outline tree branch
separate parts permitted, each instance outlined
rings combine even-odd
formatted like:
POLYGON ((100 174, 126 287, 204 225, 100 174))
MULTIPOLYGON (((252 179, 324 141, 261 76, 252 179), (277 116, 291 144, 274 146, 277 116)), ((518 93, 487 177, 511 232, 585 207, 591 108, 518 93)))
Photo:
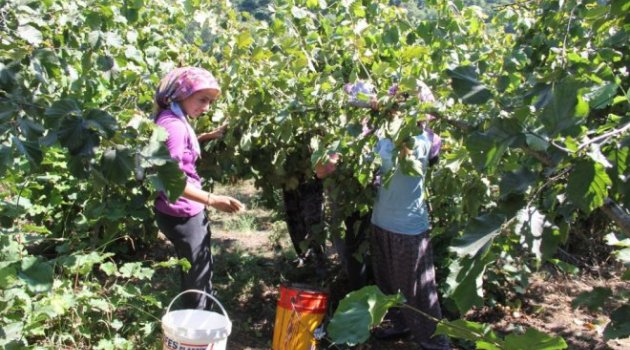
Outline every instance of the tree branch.
POLYGON ((473 130, 474 126, 464 121, 452 119, 447 118, 445 115, 440 112, 432 109, 427 111, 421 111, 432 115, 436 118, 442 120, 460 130, 461 131, 468 132, 473 130))
POLYGON ((616 223, 618 227, 622 230, 625 235, 630 236, 630 215, 620 206, 610 198, 606 198, 604 201, 604 205, 600 208, 608 217, 616 223))
POLYGON ((520 148, 529 155, 535 158, 539 161, 544 165, 548 167, 552 166, 553 165, 553 161, 550 156, 546 153, 539 151, 537 151, 526 146, 520 148))
POLYGON ((596 143, 604 139, 604 143, 608 138, 611 138, 619 134, 621 134, 629 130, 630 130, 630 122, 628 123, 627 123, 622 127, 609 132, 598 136, 594 138, 579 145, 578 150, 578 152, 582 150, 591 144, 596 143))

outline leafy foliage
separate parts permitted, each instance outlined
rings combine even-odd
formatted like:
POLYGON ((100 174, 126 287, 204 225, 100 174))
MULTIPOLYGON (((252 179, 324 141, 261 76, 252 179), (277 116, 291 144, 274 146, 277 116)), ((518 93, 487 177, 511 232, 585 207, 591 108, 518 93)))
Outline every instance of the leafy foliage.
MULTIPOLYGON (((212 123, 229 122, 228 134, 220 141, 204 146, 201 175, 220 182, 253 177, 273 204, 278 189, 292 189, 313 176, 312 166, 334 152, 341 158, 337 173, 326 180, 340 216, 370 210, 374 172, 379 164, 368 154, 380 133, 391 137, 399 151, 429 112, 437 118, 431 125, 444 139, 443 162, 429 175, 435 237, 450 245, 446 294, 461 314, 491 298, 501 299, 508 292, 523 292, 530 272, 551 258, 580 220, 595 214, 608 201, 630 208, 627 172, 630 124, 627 63, 622 52, 628 52, 628 0, 538 1, 496 6, 491 13, 461 2, 425 1, 426 16, 412 16, 404 7, 390 6, 389 1, 341 1, 279 0, 269 3, 264 22, 239 13, 225 1, 116 1, 12 0, 0 4, 0 172, 2 176, 0 212, 2 327, 8 345, 72 346, 79 343, 101 348, 131 348, 135 337, 150 338, 156 322, 143 316, 121 320, 117 311, 129 306, 153 311, 161 306, 157 296, 147 292, 152 266, 128 265, 119 260, 155 239, 150 205, 158 190, 175 199, 183 191, 183 178, 162 144, 166 134, 150 121, 153 88, 163 74, 178 65, 199 65, 216 72, 224 93, 209 119, 197 121, 198 130, 210 128, 212 123), (439 101, 422 104, 413 96, 401 107, 408 116, 399 124, 387 118, 394 101, 385 90, 395 82, 406 92, 415 91, 418 78, 429 84, 439 101), (371 112, 346 105, 342 85, 362 79, 376 85, 381 112, 371 112), (100 310, 108 314, 104 329, 93 328, 98 316, 89 310, 100 310), (364 119, 375 132, 360 138, 364 119), (70 318, 73 330, 61 327, 70 318)), ((610 337, 626 335, 620 307, 606 333, 610 337)), ((343 234, 341 221, 327 224, 329 239, 343 234)), ((396 165, 413 174, 414 166, 403 156, 396 165)), ((629 234, 613 227, 621 242, 629 234)), ((524 341, 538 337, 533 333, 525 333, 524 341)))

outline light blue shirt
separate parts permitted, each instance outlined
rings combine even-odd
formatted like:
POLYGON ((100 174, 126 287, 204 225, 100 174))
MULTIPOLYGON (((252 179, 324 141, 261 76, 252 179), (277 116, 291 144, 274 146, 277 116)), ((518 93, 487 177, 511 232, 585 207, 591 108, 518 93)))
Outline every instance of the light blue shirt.
MULTIPOLYGON (((371 221, 374 225, 391 232, 409 235, 417 235, 429 230, 429 217, 424 195, 424 176, 409 176, 402 173, 400 169, 396 169, 387 187, 381 182, 374 206, 371 221)), ((425 133, 415 136, 415 144, 412 153, 415 158, 421 161, 424 175, 427 169, 431 142, 425 133)), ((382 159, 381 174, 386 174, 392 167, 392 156, 394 145, 390 139, 380 139, 375 147, 375 152, 379 154, 382 159)))

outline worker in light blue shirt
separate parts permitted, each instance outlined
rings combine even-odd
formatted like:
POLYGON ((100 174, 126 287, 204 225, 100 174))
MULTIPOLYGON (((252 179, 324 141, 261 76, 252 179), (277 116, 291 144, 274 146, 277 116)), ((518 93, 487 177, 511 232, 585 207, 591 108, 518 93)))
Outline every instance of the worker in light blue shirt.
MULTIPOLYGON (((429 217, 424 196, 424 178, 420 176, 409 176, 402 173, 398 168, 387 186, 380 186, 373 210, 372 223, 377 226, 386 230, 407 235, 416 235, 426 232, 429 228, 429 217)), ((415 136, 415 147, 411 151, 414 158, 420 160, 425 174, 428 165, 431 142, 426 132, 420 135, 415 136)), ((375 148, 375 152, 382 158, 381 173, 384 174, 390 171, 393 165, 392 158, 394 145, 390 139, 380 139, 375 148)))
MULTIPOLYGON (((374 151, 381 157, 381 167, 380 172, 383 176, 392 170, 394 157, 410 157, 421 164, 421 176, 406 175, 398 166, 387 184, 380 183, 372 214, 372 231, 370 237, 370 248, 374 276, 377 286, 386 294, 403 293, 407 304, 438 319, 442 318, 437 292, 430 237, 430 221, 425 195, 426 175, 429 165, 437 161, 441 143, 439 136, 435 134, 422 121, 423 132, 414 137, 412 149, 403 146, 396 155, 394 143, 388 138, 379 139, 374 151)), ((374 330, 373 335, 380 339, 396 338, 410 334, 425 349, 451 349, 445 336, 432 337, 436 327, 436 322, 408 308, 400 309, 394 308, 389 310, 386 321, 374 330)), ((424 83, 419 82, 418 99, 424 102, 434 102, 433 95, 424 83)), ((389 94, 397 100, 404 100, 408 94, 402 95, 397 87, 392 87, 389 94)), ((432 117, 427 116, 427 122, 432 117)))

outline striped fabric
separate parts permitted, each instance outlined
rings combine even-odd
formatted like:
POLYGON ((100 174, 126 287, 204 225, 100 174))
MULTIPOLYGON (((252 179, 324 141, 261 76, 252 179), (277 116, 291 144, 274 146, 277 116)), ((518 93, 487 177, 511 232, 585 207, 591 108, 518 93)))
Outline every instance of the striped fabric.
MULTIPOLYGON (((405 296, 407 304, 424 312, 437 319, 441 319, 442 315, 438 299, 433 261, 433 255, 428 231, 418 235, 405 235, 388 231, 374 225, 370 237, 370 246, 375 280, 379 288, 386 294, 394 294, 399 290, 405 296)), ((402 316, 402 321, 408 327, 416 342, 420 344, 423 349, 450 349, 447 339, 443 336, 431 338, 436 328, 436 322, 414 311, 408 309, 404 309, 399 311, 402 316)), ((395 318, 397 313, 394 309, 390 314, 395 318)))

